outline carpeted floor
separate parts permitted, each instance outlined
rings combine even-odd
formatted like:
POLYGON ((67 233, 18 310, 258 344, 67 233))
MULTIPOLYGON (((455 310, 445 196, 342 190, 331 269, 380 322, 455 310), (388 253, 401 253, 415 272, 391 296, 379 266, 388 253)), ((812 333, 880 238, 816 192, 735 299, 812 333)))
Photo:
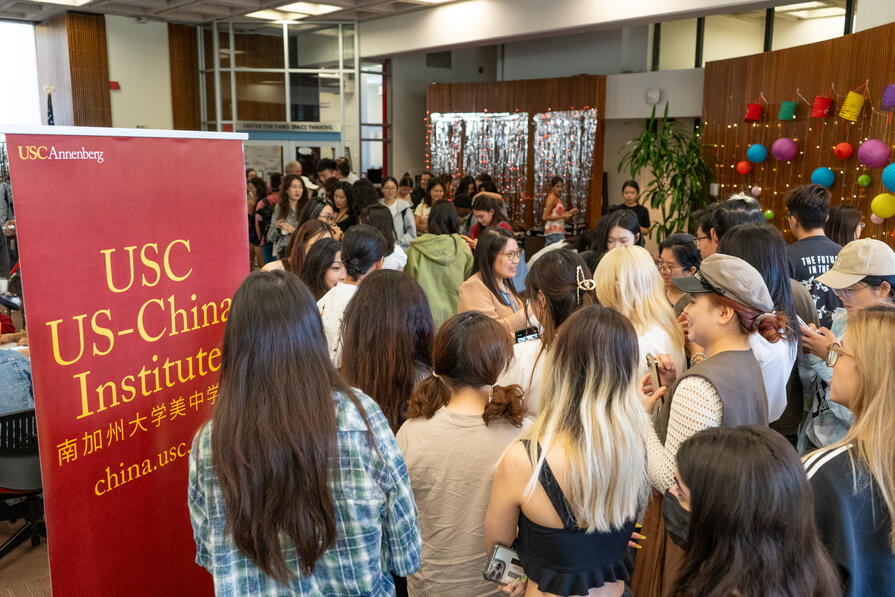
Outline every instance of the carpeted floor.
MULTIPOLYGON (((0 597, 51 597, 51 589, 47 545, 43 539, 38 547, 32 547, 30 541, 25 542, 8 555, 0 560, 0 597)), ((0 545, 4 542, 23 524, 21 520, 14 524, 0 521, 0 545)))

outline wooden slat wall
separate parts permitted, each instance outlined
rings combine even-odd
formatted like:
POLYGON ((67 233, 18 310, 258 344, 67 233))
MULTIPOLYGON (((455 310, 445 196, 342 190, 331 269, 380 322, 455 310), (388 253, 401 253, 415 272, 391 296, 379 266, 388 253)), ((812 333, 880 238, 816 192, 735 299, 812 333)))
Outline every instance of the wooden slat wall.
POLYGON ((885 240, 895 247, 892 236, 895 217, 878 226, 870 222, 870 202, 877 194, 887 192, 880 180, 882 169, 868 170, 857 161, 857 149, 862 140, 875 138, 895 147, 895 123, 890 122, 889 114, 870 111, 870 104, 879 109, 883 86, 895 83, 895 23, 828 41, 745 57, 708 63, 705 70, 704 103, 705 143, 718 145, 709 152, 718 158, 717 180, 722 186, 722 198, 733 192, 762 187, 761 203, 775 212, 774 223, 788 234, 783 197, 788 190, 810 181, 811 174, 817 167, 831 167, 836 175, 832 205, 851 204, 863 210, 867 226, 863 235, 885 240), (793 99, 797 89, 810 102, 830 89, 832 83, 840 96, 836 102, 835 114, 824 120, 810 117, 810 106, 800 100, 795 121, 777 121, 781 101, 793 99), (851 124, 837 115, 847 92, 866 82, 870 81, 870 94, 858 122, 851 124), (770 154, 771 144, 780 137, 796 138, 802 154, 790 163, 776 161, 770 154), (769 155, 764 163, 752 165, 752 172, 745 176, 737 174, 735 165, 746 158, 746 149, 755 142, 768 147, 769 155), (755 127, 743 121, 747 103, 755 100, 762 91, 770 104, 755 127), (833 147, 842 140, 851 143, 856 153, 844 162, 833 155, 833 147), (865 172, 873 178, 870 187, 859 187, 856 179, 865 172))
MULTIPOLYGON (((599 218, 602 201, 603 150, 606 76, 581 75, 576 77, 500 82, 436 84, 428 86, 427 106, 428 112, 528 112, 530 116, 550 110, 580 109, 589 106, 598 110, 597 141, 595 145, 591 188, 586 216, 587 223, 592 227, 599 218)), ((524 192, 530 197, 534 195, 534 156, 530 146, 534 136, 534 124, 529 124, 528 178, 524 192)), ((526 207, 524 225, 530 228, 534 222, 530 201, 526 207)))
POLYGON ((112 125, 109 89, 109 75, 105 23, 104 15, 78 13, 67 13, 68 51, 71 69, 71 90, 75 126, 97 126, 108 127, 112 125))
POLYGON ((45 86, 50 85, 55 87, 53 94, 54 121, 56 125, 74 125, 74 119, 71 89, 72 84, 69 58, 67 22, 65 13, 35 25, 35 40, 38 70, 38 83, 41 101, 41 114, 42 124, 47 124, 47 110, 45 86))
POLYGON ((174 129, 187 130, 199 130, 201 126, 199 97, 197 31, 195 27, 191 26, 168 23, 168 39, 171 79, 173 122, 174 129))

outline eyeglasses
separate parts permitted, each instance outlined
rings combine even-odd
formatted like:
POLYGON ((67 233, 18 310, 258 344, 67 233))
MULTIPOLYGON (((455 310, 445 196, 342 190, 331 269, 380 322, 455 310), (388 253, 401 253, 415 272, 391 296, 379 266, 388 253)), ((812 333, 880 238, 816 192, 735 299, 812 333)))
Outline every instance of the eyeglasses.
POLYGON ((707 240, 711 238, 711 237, 707 235, 705 236, 699 236, 694 238, 694 244, 697 244, 698 246, 699 241, 703 240, 707 240))
POLYGON ((866 283, 856 287, 854 285, 847 288, 839 289, 833 291, 841 300, 850 300, 854 294, 867 287, 866 283))
POLYGON ((518 261, 521 259, 521 255, 522 251, 520 250, 513 251, 502 251, 498 253, 504 256, 511 261, 518 261))
POLYGON ((827 349, 826 364, 832 368, 835 364, 841 354, 848 357, 854 358, 854 355, 842 349, 840 343, 831 343, 827 349))
POLYGON ((317 217, 320 219, 325 222, 331 224, 335 223, 335 216, 331 215, 322 215, 317 217))
POLYGON ((679 266, 674 266, 674 265, 659 261, 657 265, 659 272, 666 272, 671 273, 677 270, 683 270, 683 268, 679 266))

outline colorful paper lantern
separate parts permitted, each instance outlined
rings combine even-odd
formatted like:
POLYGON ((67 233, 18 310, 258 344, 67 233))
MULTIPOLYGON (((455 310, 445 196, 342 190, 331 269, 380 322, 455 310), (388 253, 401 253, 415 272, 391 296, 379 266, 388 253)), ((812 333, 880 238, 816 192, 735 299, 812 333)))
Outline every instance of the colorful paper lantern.
POLYGON ((871 214, 870 219, 873 224, 882 224, 885 220, 879 216, 875 214, 871 214))
POLYGON ((762 188, 758 186, 753 186, 751 190, 751 194, 755 197, 756 197, 760 196, 762 192, 762 188))
POLYGON ((797 117, 795 115, 797 107, 797 101, 782 101, 780 109, 778 115, 778 120, 785 121, 789 120, 793 120, 797 117))
POLYGON ((746 175, 750 173, 751 169, 751 164, 747 161, 740 161, 736 166, 737 172, 742 175, 746 175))
POLYGON ((835 181, 835 175, 831 168, 825 167, 815 169, 811 176, 811 181, 813 184, 817 184, 827 188, 831 187, 835 181))
POLYGON ((815 97, 813 104, 811 116, 814 118, 827 118, 829 115, 833 105, 833 98, 819 95, 815 97))
POLYGON ((773 210, 769 209, 768 209, 764 211, 764 216, 767 221, 769 221, 773 219, 775 214, 773 210))
POLYGON ((756 122, 760 120, 762 113, 762 108, 761 104, 754 102, 750 102, 747 107, 745 118, 745 122, 756 122))
POLYGON ((871 209, 872 213, 883 219, 891 217, 895 214, 895 195, 887 193, 883 193, 876 196, 871 203, 871 209))
POLYGON ((865 96, 855 91, 849 91, 839 113, 840 117, 851 122, 856 122, 863 108, 866 98, 865 96))
POLYGON ((760 144, 753 144, 748 148, 747 153, 747 158, 749 162, 756 163, 760 163, 764 161, 767 157, 768 152, 764 145, 760 144))
POLYGON ((858 177, 857 181, 858 185, 862 187, 866 187, 870 185, 872 181, 871 177, 867 174, 863 174, 858 177))
POLYGON ((887 85, 884 89, 883 93, 882 98, 880 109, 884 111, 895 111, 895 85, 887 85))
POLYGON ((882 173, 881 180, 886 189, 895 194, 895 163, 887 165, 882 173))
POLYGON ((834 147, 834 153, 837 158, 844 160, 848 159, 852 156, 854 151, 853 147, 850 143, 846 142, 841 142, 834 147))
POLYGON ((881 168, 888 162, 890 154, 890 147, 883 142, 877 139, 870 139, 860 145, 857 152, 859 161, 868 168, 881 168))
POLYGON ((775 159, 782 161, 792 161, 798 154, 798 147, 795 141, 790 138, 783 137, 776 140, 772 146, 771 152, 775 159))

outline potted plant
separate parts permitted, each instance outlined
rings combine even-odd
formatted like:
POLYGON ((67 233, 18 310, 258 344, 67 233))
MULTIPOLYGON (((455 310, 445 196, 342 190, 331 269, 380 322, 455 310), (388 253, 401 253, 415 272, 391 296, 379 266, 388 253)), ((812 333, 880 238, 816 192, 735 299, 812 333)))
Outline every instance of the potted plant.
POLYGON ((713 175, 713 166, 703 156, 703 147, 699 125, 692 134, 674 127, 674 121, 668 118, 668 102, 661 120, 657 119, 655 105, 643 132, 636 138, 627 142, 618 152, 625 152, 619 165, 618 171, 628 170, 634 179, 645 169, 652 175, 652 179, 643 191, 642 197, 648 205, 660 211, 661 219, 652 223, 649 234, 659 243, 675 232, 687 230, 692 211, 706 206, 705 190, 713 175))

